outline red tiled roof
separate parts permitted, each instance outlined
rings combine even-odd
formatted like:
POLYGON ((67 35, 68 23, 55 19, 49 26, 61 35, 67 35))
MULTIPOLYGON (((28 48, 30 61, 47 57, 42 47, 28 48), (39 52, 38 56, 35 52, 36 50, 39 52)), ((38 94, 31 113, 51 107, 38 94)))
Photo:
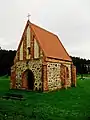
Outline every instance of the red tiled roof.
POLYGON ((34 32, 41 47, 44 52, 45 56, 48 57, 58 59, 70 61, 72 61, 70 57, 62 44, 58 37, 54 34, 45 30, 44 29, 37 26, 31 23, 30 22, 30 26, 34 32))

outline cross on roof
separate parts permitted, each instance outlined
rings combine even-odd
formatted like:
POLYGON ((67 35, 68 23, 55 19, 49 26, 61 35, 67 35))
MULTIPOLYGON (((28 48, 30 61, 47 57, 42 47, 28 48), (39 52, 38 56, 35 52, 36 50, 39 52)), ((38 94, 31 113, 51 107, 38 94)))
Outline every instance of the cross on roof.
POLYGON ((29 19, 31 15, 30 16, 29 12, 27 18, 28 16, 28 21, 29 19))

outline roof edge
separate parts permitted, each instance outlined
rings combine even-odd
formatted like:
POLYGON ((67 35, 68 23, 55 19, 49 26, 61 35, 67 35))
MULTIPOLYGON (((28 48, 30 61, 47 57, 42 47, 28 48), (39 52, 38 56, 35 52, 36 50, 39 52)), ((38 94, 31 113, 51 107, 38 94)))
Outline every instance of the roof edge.
POLYGON ((71 60, 66 60, 62 58, 62 59, 54 57, 47 56, 49 57, 45 56, 48 58, 58 60, 69 62, 73 62, 71 58, 71 60))
POLYGON ((22 34, 19 44, 17 48, 17 52, 18 51, 22 42, 25 31, 29 23, 30 25, 31 22, 29 20, 27 21, 22 34))
POLYGON ((30 22, 31 24, 39 28, 40 29, 42 29, 47 32, 54 35, 54 36, 58 36, 52 32, 51 32, 48 30, 44 29, 44 28, 39 26, 35 24, 30 22))
POLYGON ((63 48, 70 59, 72 61, 71 57, 70 56, 62 43, 58 36, 56 34, 56 36, 60 43, 63 48))

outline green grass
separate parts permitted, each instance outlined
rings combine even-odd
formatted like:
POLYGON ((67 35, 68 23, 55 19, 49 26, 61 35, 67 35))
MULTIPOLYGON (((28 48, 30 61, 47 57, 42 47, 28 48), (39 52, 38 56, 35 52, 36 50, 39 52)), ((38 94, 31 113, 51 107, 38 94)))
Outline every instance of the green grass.
POLYGON ((81 120, 79 119, 85 120, 89 120, 90 118, 90 80, 77 80, 77 87, 75 88, 70 88, 66 90, 62 90, 46 93, 32 92, 16 90, 9 90, 9 78, 7 77, 1 77, 0 80, 0 94, 1 96, 5 94, 6 92, 23 94, 26 99, 25 101, 13 100, 8 100, 0 99, 0 120, 81 120))

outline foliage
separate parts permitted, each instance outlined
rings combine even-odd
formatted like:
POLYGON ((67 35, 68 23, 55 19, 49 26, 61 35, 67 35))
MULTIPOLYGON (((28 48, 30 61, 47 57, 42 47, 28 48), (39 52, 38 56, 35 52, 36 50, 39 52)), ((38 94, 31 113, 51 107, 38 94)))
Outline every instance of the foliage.
POLYGON ((6 92, 11 93, 15 93, 23 95, 26 99, 25 101, 14 100, 10 100, 0 99, 0 119, 3 120, 81 120, 79 119, 85 120, 89 120, 90 118, 90 81, 90 77, 89 80, 79 80, 80 75, 79 77, 78 75, 77 86, 78 87, 69 88, 66 90, 60 90, 52 92, 44 93, 23 91, 17 90, 9 90, 9 78, 6 77, 0 78, 0 95, 4 95, 6 92))
POLYGON ((10 51, 6 50, 0 50, 0 76, 8 74, 9 76, 10 74, 10 68, 13 64, 14 56, 15 58, 16 51, 8 50, 10 51))
POLYGON ((71 56, 72 59, 74 64, 76 67, 77 73, 80 74, 86 74, 90 73, 90 60, 83 59, 79 57, 73 57, 71 56))
MULTIPOLYGON (((15 49, 14 51, 10 50, 4 50, 0 49, 0 76, 8 74, 9 76, 10 74, 10 69, 13 64, 14 58, 16 53, 15 49)), ((72 59, 74 64, 76 67, 77 73, 80 74, 85 74, 90 73, 90 60, 83 59, 79 57, 73 57, 71 56, 72 59)))

